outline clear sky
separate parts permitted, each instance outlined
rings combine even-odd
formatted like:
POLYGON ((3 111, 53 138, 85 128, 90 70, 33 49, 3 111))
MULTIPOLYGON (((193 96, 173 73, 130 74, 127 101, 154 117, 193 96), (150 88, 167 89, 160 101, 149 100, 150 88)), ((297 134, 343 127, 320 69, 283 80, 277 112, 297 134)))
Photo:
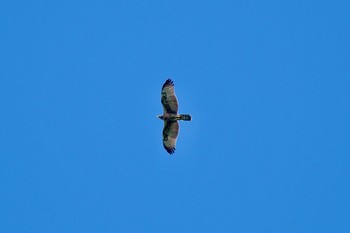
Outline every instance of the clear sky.
POLYGON ((147 232, 154 233, 233 232, 237 233, 263 232, 276 233, 313 232, 350 233, 350 67, 350 1, 297 0, 283 1, 119 1, 107 0, 75 1, 13 0, 0 3, 0 232, 7 233, 147 232), (155 117, 163 112, 160 100, 161 86, 168 77, 174 80, 181 113, 191 113, 193 122, 181 122, 176 154, 170 157, 163 148, 161 136, 163 122, 155 117))

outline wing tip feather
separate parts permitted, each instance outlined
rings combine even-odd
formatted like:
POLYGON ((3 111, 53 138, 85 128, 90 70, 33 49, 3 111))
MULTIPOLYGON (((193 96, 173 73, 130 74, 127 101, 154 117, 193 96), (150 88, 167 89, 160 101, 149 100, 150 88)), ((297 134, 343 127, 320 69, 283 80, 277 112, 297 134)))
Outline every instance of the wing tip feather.
POLYGON ((174 86, 173 80, 169 78, 169 79, 166 80, 162 87, 162 89, 166 86, 168 85, 173 86, 174 86))
POLYGON ((175 153, 175 148, 169 148, 164 146, 165 150, 171 155, 175 153))

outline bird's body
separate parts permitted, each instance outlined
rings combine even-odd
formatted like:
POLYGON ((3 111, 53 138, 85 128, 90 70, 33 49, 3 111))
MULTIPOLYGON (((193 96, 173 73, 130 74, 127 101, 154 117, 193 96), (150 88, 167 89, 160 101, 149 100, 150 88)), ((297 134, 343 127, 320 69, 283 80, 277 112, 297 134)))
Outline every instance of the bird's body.
POLYGON ((161 101, 164 110, 163 115, 158 115, 157 117, 164 121, 163 136, 163 145, 166 150, 169 154, 173 154, 175 151, 176 140, 178 135, 179 129, 179 125, 178 120, 191 121, 192 117, 188 114, 178 114, 178 102, 174 90, 174 85, 172 80, 168 79, 162 86, 161 97, 161 101))
POLYGON ((175 121, 180 120, 191 121, 191 116, 188 114, 168 114, 166 113, 161 116, 157 116, 161 119, 167 121, 175 121))

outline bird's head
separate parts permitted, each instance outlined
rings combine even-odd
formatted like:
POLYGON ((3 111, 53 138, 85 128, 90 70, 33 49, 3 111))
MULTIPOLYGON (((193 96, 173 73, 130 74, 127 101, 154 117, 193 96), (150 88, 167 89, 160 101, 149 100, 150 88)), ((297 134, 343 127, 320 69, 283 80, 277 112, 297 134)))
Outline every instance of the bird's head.
POLYGON ((162 115, 157 115, 157 118, 161 118, 159 119, 163 120, 164 116, 162 115))

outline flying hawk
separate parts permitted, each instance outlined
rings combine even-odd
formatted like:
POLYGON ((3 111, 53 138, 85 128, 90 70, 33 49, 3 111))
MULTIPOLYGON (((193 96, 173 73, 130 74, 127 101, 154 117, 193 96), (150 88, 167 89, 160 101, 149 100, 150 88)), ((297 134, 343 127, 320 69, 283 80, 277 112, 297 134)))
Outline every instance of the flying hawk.
POLYGON ((178 120, 191 121, 191 116, 188 114, 178 114, 178 104, 177 99, 175 95, 174 88, 173 80, 169 79, 162 85, 161 96, 161 104, 162 102, 164 112, 163 115, 158 115, 157 117, 164 121, 163 136, 163 145, 165 149, 169 154, 173 154, 175 151, 176 141, 179 131, 179 125, 178 120))

